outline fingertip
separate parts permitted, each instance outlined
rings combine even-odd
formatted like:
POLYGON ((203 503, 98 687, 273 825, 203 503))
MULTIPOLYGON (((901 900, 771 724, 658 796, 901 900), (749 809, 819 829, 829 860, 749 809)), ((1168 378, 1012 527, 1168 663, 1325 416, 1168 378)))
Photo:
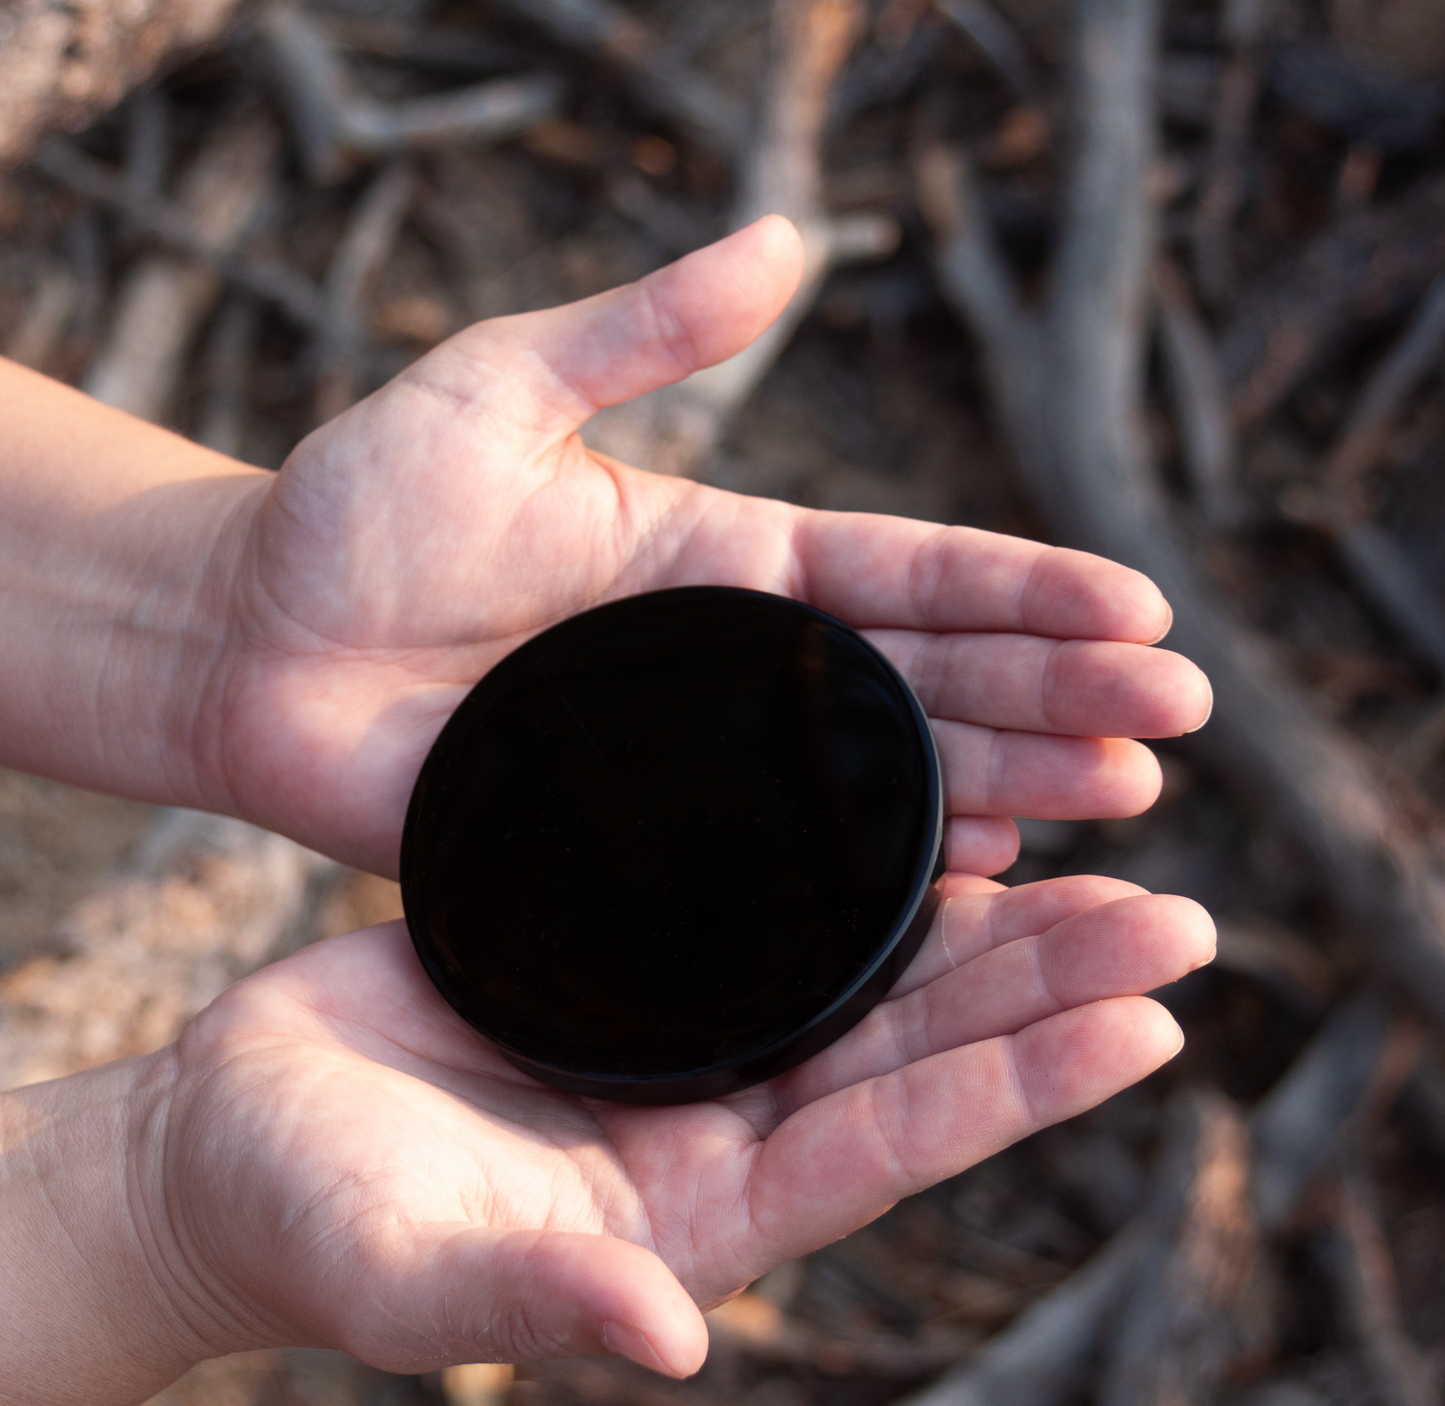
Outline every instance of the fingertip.
POLYGON ((671 324, 671 338, 686 345, 695 370, 714 365, 740 352, 768 328, 788 304, 803 274, 804 254, 801 238, 792 223, 780 215, 768 215, 648 276, 638 287, 646 289, 658 322, 671 324))
POLYGON ((604 1293, 599 1336, 606 1350, 674 1379, 689 1377, 700 1369, 707 1355, 709 1336, 701 1311, 668 1266, 653 1252, 630 1243, 614 1241, 611 1255, 613 1278, 604 1293))
POLYGON ((1018 827, 1011 818, 990 816, 958 816, 949 818, 945 831, 944 844, 947 870, 952 874, 991 876, 1009 868, 1017 860, 1021 843, 1018 827))
POLYGON ((1201 669, 1199 676, 1203 689, 1202 715, 1197 723, 1186 729, 1184 735, 1188 735, 1198 731, 1206 725, 1212 715, 1214 704, 1214 694, 1212 683, 1201 669))
POLYGON ((1186 950, 1191 964, 1189 970, 1196 970, 1212 962, 1217 952, 1217 929, 1213 917, 1204 906, 1197 901, 1181 895, 1161 895, 1161 899, 1167 903, 1172 926, 1178 934, 1181 948, 1186 950))
POLYGON ((1058 638, 1110 640, 1125 643, 1152 644, 1164 638, 1173 624, 1173 610, 1154 581, 1143 572, 1103 557, 1078 550, 1053 547, 1040 556, 1023 609, 1025 627, 1037 633, 1058 638))
POLYGON ((695 1311, 694 1315, 701 1334, 690 1324, 655 1324, 650 1333, 631 1324, 613 1320, 603 1324, 601 1334, 603 1345, 608 1352, 625 1358, 647 1369, 678 1380, 694 1375, 704 1364, 708 1347, 708 1335, 701 1314, 695 1311))
POLYGON ((792 221, 780 214, 772 213, 763 216, 736 232, 731 238, 747 237, 761 242, 760 253, 769 264, 781 271, 792 268, 794 272, 792 281, 794 288, 801 275, 805 259, 805 249, 801 235, 792 221))
POLYGON ((1114 1004, 1127 1008, 1127 1022, 1132 1034, 1133 1055, 1139 1069, 1134 1078, 1142 1078, 1172 1060, 1183 1048, 1185 1041, 1184 1032, 1174 1017, 1161 1002, 1146 996, 1114 998, 1114 1004))
POLYGON ((1142 743, 1126 738, 1101 739, 1103 758, 1100 768, 1100 787, 1092 815, 1099 819, 1122 819, 1142 814, 1158 800, 1163 788, 1163 771, 1154 751, 1142 743))
POLYGON ((1150 644, 1157 644, 1165 638, 1172 628, 1174 617, 1172 607, 1160 592, 1159 601, 1162 606, 1164 615, 1163 622, 1157 633, 1145 643, 1150 644))

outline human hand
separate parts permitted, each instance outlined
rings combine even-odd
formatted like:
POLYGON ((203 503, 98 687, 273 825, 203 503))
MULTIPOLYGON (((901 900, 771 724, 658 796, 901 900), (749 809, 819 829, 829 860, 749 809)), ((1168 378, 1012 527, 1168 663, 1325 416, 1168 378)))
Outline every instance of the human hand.
POLYGON ((1211 702, 1204 676, 1182 657, 1145 646, 1167 630, 1170 610, 1146 577, 1098 558, 977 531, 875 516, 816 512, 640 472, 589 453, 575 431, 598 407, 618 403, 736 353, 773 320, 796 285, 802 255, 792 226, 774 216, 626 288, 562 308, 482 323, 451 339, 376 394, 305 439, 278 475, 250 478, 217 543, 209 595, 226 599, 226 642, 197 684, 188 735, 198 775, 196 803, 243 816, 366 869, 395 874, 408 794, 430 743, 470 687, 505 654, 546 625, 607 599, 670 586, 715 582, 796 596, 864 630, 909 678, 933 721, 946 776, 950 868, 993 874, 1011 863, 1018 845, 1010 814, 1061 818, 1125 816, 1146 808, 1158 794, 1158 765, 1132 737, 1175 735, 1202 724, 1211 702))
POLYGON ((1088 1108, 1168 1060, 1182 1040, 1168 1013, 1140 995, 1209 960, 1214 936, 1208 917, 1187 899, 1150 897, 1114 879, 1062 879, 1005 891, 985 880, 957 878, 923 949, 888 1000, 830 1049, 773 1082, 711 1103, 648 1109, 566 1096, 523 1077, 459 1020, 428 983, 399 923, 319 944, 234 986, 188 1027, 177 1047, 147 1233, 192 1321, 209 1325, 208 1352, 296 1341, 337 1346, 388 1370, 415 1372, 458 1361, 520 1359, 611 1350, 674 1376, 697 1370, 707 1349, 700 1313, 774 1266, 846 1234, 904 1196, 957 1172, 1032 1131, 1088 1108))

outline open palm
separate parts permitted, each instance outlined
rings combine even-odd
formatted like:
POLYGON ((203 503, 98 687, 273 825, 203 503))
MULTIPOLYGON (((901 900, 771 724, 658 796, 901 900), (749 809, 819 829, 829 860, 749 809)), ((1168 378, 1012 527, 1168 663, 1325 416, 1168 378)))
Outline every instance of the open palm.
POLYGON ((1178 1049, 1179 1031, 1162 1007, 1138 996, 1208 960, 1214 941, 1208 916, 1186 899, 1150 897, 1117 880, 1066 879, 1009 890, 979 879, 956 881, 921 952, 887 1001, 832 1048, 769 1084, 714 1102, 667 1108, 635 1108, 558 1094, 517 1073, 456 1017, 428 984, 398 923, 318 945, 233 987, 186 1030, 166 1137, 166 1210, 179 1261, 201 1277, 191 1292, 258 1341, 331 1343, 389 1370, 418 1371, 460 1360, 504 1360, 610 1349, 679 1376, 699 1366, 707 1341, 699 1313, 778 1263, 846 1234, 906 1195, 958 1171, 1031 1131, 1085 1109, 1151 1070, 1178 1049))
POLYGON ((1180 656, 1144 647, 1167 629, 1169 608, 1146 577, 1097 558, 977 531, 874 516, 815 512, 637 471, 589 453, 575 431, 593 413, 735 354, 773 320, 796 285, 802 255, 792 226, 773 216, 636 284, 567 307, 479 324, 443 345, 379 392, 303 441, 278 476, 257 477, 225 528, 232 550, 217 550, 232 619, 196 731, 205 800, 375 872, 395 872, 407 797, 427 748, 468 689, 504 655, 545 626, 608 598, 688 583, 743 585, 800 598, 865 630, 911 681, 934 722, 947 779, 952 867, 992 873, 1013 859, 1012 815, 1095 817, 1135 814, 1155 799, 1159 773, 1150 752, 1125 738, 1178 734, 1202 723, 1210 703, 1204 676, 1180 656))

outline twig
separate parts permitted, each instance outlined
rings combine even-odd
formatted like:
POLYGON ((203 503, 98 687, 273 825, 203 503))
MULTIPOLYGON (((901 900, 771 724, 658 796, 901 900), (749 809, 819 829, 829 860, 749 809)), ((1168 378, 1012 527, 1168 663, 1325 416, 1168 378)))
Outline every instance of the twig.
POLYGON ((505 1406, 516 1373, 512 1364, 490 1363, 452 1365, 443 1369, 439 1375, 442 1396, 447 1406, 505 1406))
POLYGON ((329 268, 326 285, 328 320, 322 335, 322 363, 317 386, 317 420, 323 423, 353 404, 360 396, 365 346, 370 342, 364 322, 363 303, 368 286, 390 254, 404 222, 416 189, 416 173, 409 162, 399 159, 380 174, 353 207, 350 222, 329 268))
POLYGON ((157 88, 137 96, 130 106, 126 127, 125 176, 127 195, 134 202, 139 203, 154 199, 163 189, 170 157, 169 105, 164 93, 157 88))
POLYGON ((1445 278, 1437 281, 1407 329, 1367 383, 1345 429, 1327 457, 1318 491, 1295 491, 1286 505, 1290 514, 1333 537, 1352 577, 1418 656, 1445 678, 1445 620, 1427 583, 1422 580, 1389 533, 1368 520, 1362 479, 1375 460, 1404 404, 1445 355, 1445 278))
MULTIPOLYGON (((221 291, 221 281, 209 270, 170 254, 153 254, 132 268, 121 287, 109 337, 86 377, 85 390, 98 400, 150 420, 162 419, 174 393, 186 348, 221 291)), ((179 186, 178 203, 204 247, 226 252, 237 243, 267 200, 274 180, 279 141, 274 124, 266 114, 258 113, 222 128, 198 154, 179 186)))
POLYGON ((240 456, 244 435, 249 371, 261 320, 261 309, 256 299, 239 294, 227 302, 214 322, 203 358, 206 399, 197 438, 206 447, 232 457, 240 456))
POLYGON ((898 1406, 1046 1406, 1065 1398, 1077 1382, 1087 1360, 1097 1345, 1101 1325, 1122 1301, 1155 1236, 1152 1226, 1143 1214, 1132 1221, 1070 1277, 997 1333, 967 1362, 922 1391, 904 1399, 898 1406))
POLYGON ((1445 678, 1445 618, 1436 602, 1434 591, 1414 568, 1391 535, 1372 522, 1343 520, 1344 513, 1328 507, 1322 525, 1332 530, 1349 573, 1417 656, 1430 665, 1438 677, 1445 678))
POLYGON ((1332 497, 1352 498, 1360 476, 1372 466, 1382 449, 1388 433, 1409 397, 1416 391, 1425 377, 1445 360, 1445 277, 1432 287, 1403 335, 1376 370, 1359 396, 1346 428, 1327 456, 1323 475, 1324 491, 1332 497))
POLYGON ((1438 1160, 1445 1161, 1445 1069, 1436 1057, 1427 1056, 1418 1062, 1402 1093, 1400 1108, 1405 1119, 1438 1160))
POLYGON ((1337 355, 1361 323, 1376 324, 1409 314, 1445 267, 1445 179, 1427 176, 1399 199, 1342 215, 1286 263, 1268 270, 1241 296, 1219 340, 1220 362, 1232 394, 1237 423, 1243 433, 1259 425, 1313 372, 1337 355))
MULTIPOLYGON (((1375 993, 1342 1007, 1319 1031, 1249 1120, 1253 1158, 1251 1195, 1257 1225, 1266 1233, 1277 1231, 1291 1219, 1302 1196, 1348 1136, 1365 1108, 1382 1104, 1404 1077, 1400 1070, 1409 1052, 1391 1040, 1388 1009, 1375 993)), ((1180 1162, 1166 1153, 1157 1161, 1148 1205, 1083 1266, 987 1342, 972 1359, 899 1406, 1053 1406, 1075 1387, 1108 1321, 1129 1292, 1141 1265, 1161 1242, 1157 1206, 1169 1203, 1169 1178, 1180 1162)))
POLYGON ((1173 1100, 1167 1116, 1176 1126, 1166 1138, 1166 1154, 1177 1165, 1160 1169, 1153 1213, 1162 1231, 1138 1269, 1116 1327, 1097 1396, 1098 1406, 1150 1406, 1157 1402, 1210 1402, 1237 1359, 1258 1354, 1270 1336, 1266 1276, 1262 1273, 1250 1197, 1250 1149, 1246 1124, 1232 1103, 1218 1092, 1186 1091, 1173 1100))
POLYGON ((1364 748, 1314 713, 1297 686, 1275 667, 1267 650, 1231 619, 1193 567, 1172 526, 1142 430, 1143 308, 1152 256, 1146 179, 1151 158, 1154 12, 1148 0, 1085 0, 1075 51, 1081 147, 1071 176, 1053 292, 1041 315, 1025 311, 967 193, 941 183, 945 219, 937 221, 937 200, 922 202, 939 227, 943 287, 982 342, 994 400, 1027 487, 1057 539, 1133 565, 1155 579, 1175 610, 1170 645, 1194 659, 1212 679, 1215 695, 1214 719, 1197 740, 1240 789, 1276 812, 1313 857, 1326 892, 1360 935, 1365 955, 1394 976, 1441 1021, 1445 1021, 1445 866, 1430 834, 1413 819, 1364 748))
POLYGON ((1007 83, 1019 101, 1030 106, 1040 106, 1041 89, 1027 48, 1011 24, 985 0, 935 0, 935 8, 973 41, 1007 83))
POLYGON ((821 142, 827 115, 829 93, 859 30, 863 10, 857 0, 776 0, 773 29, 774 50, 757 138, 744 164, 731 223, 736 229, 767 213, 783 213, 793 220, 804 242, 805 267, 798 291, 775 323, 745 350, 724 363, 693 374, 684 381, 598 414, 583 431, 592 449, 661 473, 690 473, 718 443, 737 410, 757 386, 815 300, 829 269, 843 260, 882 256, 895 248, 900 233, 891 218, 865 213, 831 220, 822 210, 821 142))
POLYGON ((294 944, 323 889, 339 867, 288 840, 238 821, 185 811, 163 811, 135 860, 69 914, 60 933, 74 954, 66 958, 39 958, 7 974, 0 983, 0 1088, 16 1087, 162 1046, 226 986, 294 944))
POLYGON ((1258 916, 1219 918, 1217 951, 1214 965, 1219 969, 1247 976, 1265 985, 1302 1014, 1321 1015, 1339 989, 1340 974, 1317 948, 1288 930, 1258 916))
POLYGON ((3 356, 36 370, 42 369, 61 338, 80 301, 80 285, 70 269, 60 264, 47 264, 39 277, 34 294, 24 314, 4 345, 3 356))
POLYGON ((1360 1350, 1381 1406, 1437 1406, 1439 1397, 1432 1369, 1421 1349, 1408 1337, 1400 1321, 1399 1287, 1389 1246, 1381 1224, 1373 1188, 1357 1158, 1352 1160, 1339 1179, 1336 1211, 1326 1259, 1345 1321, 1360 1350))
POLYGON ((915 1340, 882 1333, 852 1335, 844 1342, 789 1316, 757 1293, 746 1293, 713 1309, 706 1317, 713 1351, 744 1353, 754 1359, 837 1375, 849 1371, 862 1371, 874 1375, 901 1378, 915 1377, 934 1372, 965 1355, 977 1342, 977 1332, 942 1331, 915 1340))
POLYGON ((317 330, 325 320, 325 305, 321 293, 308 279, 280 263, 218 251, 203 241, 185 212, 172 203, 160 200, 136 202, 129 197, 123 178, 68 143, 54 139, 36 155, 35 165, 49 176, 97 204, 120 212, 130 224, 233 284, 275 306, 300 327, 317 330))
POLYGON ((98 0, 41 0, 37 3, 6 6, 0 50, 0 169, 26 158, 46 133, 79 130, 94 116, 115 106, 128 91, 180 54, 195 51, 218 40, 240 7, 235 0, 134 0, 121 6, 98 0))
POLYGON ((1195 270, 1206 299, 1215 308, 1226 306, 1234 293, 1235 273, 1231 230, 1245 193, 1245 170, 1250 132, 1261 86, 1263 62, 1261 49, 1263 0, 1232 0, 1224 6, 1223 37, 1231 47, 1216 89, 1207 164, 1192 230, 1195 270))
POLYGON ((607 195, 614 209, 640 227, 671 256, 679 257, 700 247, 707 241, 709 232, 702 221, 684 207, 660 194, 641 176, 626 173, 613 176, 607 181, 607 195))
POLYGON ((1257 1220, 1266 1231, 1282 1230, 1307 1191, 1353 1135, 1360 1122, 1398 1090, 1415 1060, 1414 1034, 1407 1029, 1395 1032, 1389 1005, 1377 991, 1369 991, 1338 1008, 1250 1116, 1255 1162, 1253 1195, 1257 1220))
POLYGON ((1437 760, 1445 750, 1445 701, 1441 701, 1412 729, 1392 753, 1392 758, 1400 768, 1408 774, 1423 771, 1437 760))
POLYGON ((557 115, 564 86, 558 76, 542 74, 494 80, 447 93, 382 103, 360 92, 323 29, 295 6, 280 3, 262 13, 257 26, 269 49, 313 180, 331 185, 347 174, 349 153, 383 157, 405 150, 463 141, 500 141, 519 134, 557 115))
POLYGON ((1195 307, 1183 274, 1171 261, 1162 256, 1155 262, 1154 279, 1164 360, 1168 372, 1189 480, 1206 525, 1223 526, 1238 522, 1244 513, 1235 481, 1236 451, 1233 417, 1228 396, 1208 330, 1195 307))
POLYGON ((688 139, 723 159, 734 160, 743 148, 745 123, 735 104, 706 79, 674 59, 653 31, 612 0, 498 0, 500 6, 524 22, 542 29, 557 42, 613 68, 622 75, 632 96, 646 109, 674 124, 688 139))

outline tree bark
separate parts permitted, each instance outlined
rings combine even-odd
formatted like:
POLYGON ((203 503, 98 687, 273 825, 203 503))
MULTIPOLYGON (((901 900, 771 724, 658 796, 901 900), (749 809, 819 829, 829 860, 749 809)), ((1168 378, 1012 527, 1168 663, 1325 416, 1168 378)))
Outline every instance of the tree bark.
POLYGON ((248 0, 0 0, 0 168, 18 164, 28 157, 43 136, 56 131, 76 131, 113 106, 173 57, 213 44, 248 0))

